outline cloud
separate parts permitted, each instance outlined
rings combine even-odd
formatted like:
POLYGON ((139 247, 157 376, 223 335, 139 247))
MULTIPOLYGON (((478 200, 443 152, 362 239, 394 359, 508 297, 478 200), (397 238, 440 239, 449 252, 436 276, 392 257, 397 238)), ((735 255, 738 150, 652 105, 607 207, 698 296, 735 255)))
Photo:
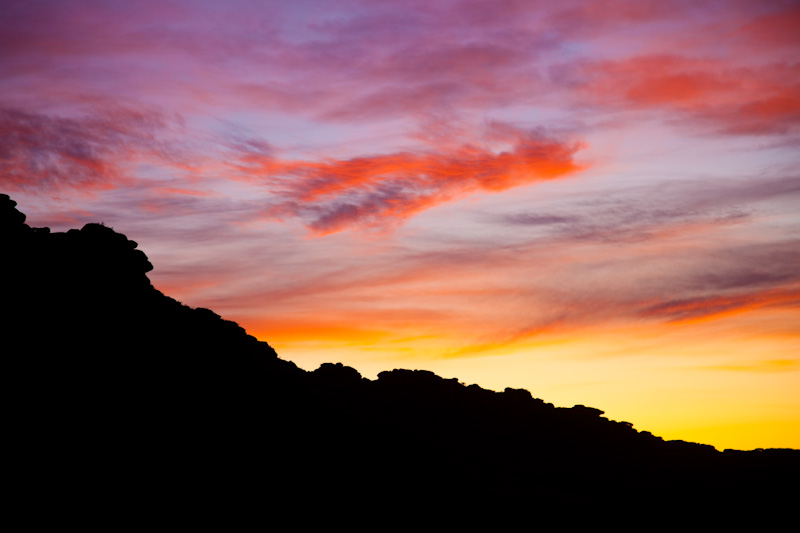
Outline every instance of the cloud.
POLYGON ((241 151, 236 169, 248 180, 265 185, 276 198, 263 212, 269 218, 300 217, 315 234, 322 235, 337 232, 349 227, 384 227, 391 226, 429 208, 478 192, 498 192, 544 180, 560 178, 582 169, 573 157, 582 146, 579 142, 558 140, 538 130, 526 131, 506 125, 490 124, 487 129, 486 142, 483 146, 471 144, 423 152, 400 152, 340 160, 324 160, 319 162, 282 160, 249 149, 241 151), (494 150, 488 144, 504 142, 508 149, 494 150))
POLYGON ((447 109, 468 113, 535 105, 568 113, 591 104, 616 110, 658 108, 701 122, 714 131, 736 134, 792 132, 798 125, 797 39, 792 24, 800 12, 793 4, 738 2, 735 10, 718 3, 695 3, 676 0, 653 3, 617 0, 599 5, 587 1, 521 2, 510 0, 488 4, 471 1, 438 2, 433 5, 411 2, 321 3, 316 9, 234 2, 214 8, 189 2, 142 2, 135 9, 123 3, 50 2, 46 9, 29 3, 11 8, 0 23, 3 49, 11 51, 0 58, 6 104, 96 100, 132 103, 146 99, 168 108, 258 109, 294 114, 324 122, 372 122, 389 118, 417 119, 447 109))
POLYGON ((692 205, 668 206, 630 198, 620 199, 614 201, 599 199, 591 205, 581 206, 582 214, 566 214, 559 212, 520 212, 484 217, 493 222, 514 227, 536 229, 544 233, 541 238, 559 242, 578 242, 635 243, 672 235, 679 231, 696 232, 699 228, 729 225, 746 222, 750 215, 743 210, 716 206, 701 210, 692 205))
POLYGON ((657 318, 671 322, 685 322, 714 317, 770 306, 783 306, 800 307, 800 290, 774 290, 772 291, 758 292, 726 296, 722 295, 706 297, 671 299, 646 307, 639 312, 642 317, 657 318))
POLYGON ((541 213, 535 213, 524 212, 492 217, 496 221, 505 224, 523 226, 548 226, 562 224, 573 224, 581 222, 581 217, 573 215, 561 215, 541 213))
MULTIPOLYGON (((443 228, 432 226, 412 242, 401 239, 367 241, 347 232, 325 238, 299 241, 279 225, 265 225, 256 232, 241 231, 222 220, 251 220, 259 216, 259 200, 251 198, 239 204, 224 199, 175 194, 160 207, 163 217, 181 217, 179 225, 149 216, 138 223, 148 231, 132 234, 143 246, 156 235, 163 241, 157 254, 149 254, 156 270, 154 279, 194 305, 208 306, 228 317, 235 317, 268 337, 297 341, 304 330, 306 340, 341 338, 337 332, 353 332, 355 344, 380 335, 383 343, 419 334, 439 339, 451 357, 462 357, 546 338, 570 335, 583 329, 633 323, 642 325, 683 324, 747 313, 742 322, 778 306, 796 305, 800 266, 796 252, 799 243, 774 227, 767 238, 759 234, 760 213, 747 203, 740 207, 749 214, 734 221, 721 220, 732 202, 742 202, 758 190, 764 193, 753 202, 795 190, 792 180, 777 178, 771 182, 730 184, 686 182, 671 189, 651 183, 636 191, 622 190, 605 200, 595 200, 589 192, 553 207, 551 199, 530 195, 531 210, 514 213, 512 232, 500 225, 493 231, 463 232, 452 240, 443 228), (163 271, 159 265, 179 265, 163 271)), ((108 207, 110 212, 131 213, 130 202, 108 207)))
POLYGON ((680 55, 651 54, 610 61, 586 60, 562 66, 554 71, 555 78, 562 83, 569 83, 588 104, 626 109, 656 109, 678 114, 679 122, 703 126, 708 131, 735 135, 768 134, 785 134, 795 130, 800 124, 800 65, 781 63, 747 66, 720 59, 698 59, 680 55))
POLYGON ((800 45, 800 38, 796 29, 800 26, 800 6, 795 2, 786 2, 781 6, 776 2, 776 10, 758 15, 746 21, 736 30, 735 35, 748 46, 754 48, 759 52, 765 49, 772 51, 779 49, 784 49, 790 52, 796 52, 800 45))
POLYGON ((800 195, 800 176, 789 174, 780 174, 769 177, 748 176, 743 178, 676 180, 666 183, 649 184, 587 199, 577 206, 571 204, 565 209, 550 207, 541 211, 522 211, 481 215, 482 219, 496 224, 535 229, 545 233, 539 237, 560 241, 637 242, 664 236, 674 235, 678 232, 698 232, 700 228, 710 229, 751 223, 759 217, 759 211, 765 203, 788 202, 800 195))
POLYGON ((164 121, 160 115, 121 108, 106 110, 101 114, 76 118, 60 117, 6 108, 0 110, 0 183, 9 190, 56 190, 67 188, 86 190, 112 188, 126 181, 129 177, 123 168, 138 155, 155 153, 162 149, 156 135, 164 126, 164 121))
POLYGON ((800 241, 793 239, 781 239, 776 242, 750 243, 746 245, 730 246, 715 252, 717 266, 694 274, 687 278, 684 286, 688 289, 698 292, 740 293, 742 291, 769 291, 774 288, 791 287, 800 284, 800 256, 797 252, 800 247, 800 241))
POLYGON ((490 272, 490 279, 475 284, 485 288, 486 309, 511 310, 478 344, 488 349, 522 341, 533 336, 566 333, 580 327, 619 323, 686 323, 746 313, 757 314, 773 308, 797 308, 800 304, 800 246, 794 233, 794 201, 800 191, 798 177, 775 172, 772 176, 725 177, 649 183, 600 193, 595 192, 526 202, 529 209, 499 214, 476 211, 477 221, 495 223, 499 231, 487 233, 486 241, 460 256, 461 269, 480 266, 490 272))
POLYGON ((435 136, 420 140, 427 148, 341 159, 289 159, 281 156, 281 150, 257 136, 234 135, 178 141, 169 137, 172 124, 157 112, 138 112, 125 108, 101 109, 76 117, 67 117, 10 109, 0 111, 0 174, 6 189, 23 191, 72 189, 84 192, 118 187, 122 185, 152 189, 149 200, 139 207, 159 211, 174 196, 209 196, 213 175, 242 180, 269 191, 261 216, 271 219, 299 218, 315 235, 324 235, 350 228, 390 228, 425 210, 479 192, 498 192, 548 179, 561 178, 583 169, 573 158, 583 146, 580 142, 558 138, 538 129, 529 130, 491 121, 473 143, 448 141, 435 136), (142 163, 153 165, 147 176, 142 174, 142 163), (186 175, 190 182, 167 178, 186 175))

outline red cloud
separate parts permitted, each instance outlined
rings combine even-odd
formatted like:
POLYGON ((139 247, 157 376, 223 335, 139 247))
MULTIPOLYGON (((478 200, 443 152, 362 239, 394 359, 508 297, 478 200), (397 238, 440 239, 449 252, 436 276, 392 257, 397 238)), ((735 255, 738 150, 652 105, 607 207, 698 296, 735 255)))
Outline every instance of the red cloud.
POLYGON ((776 49, 785 47, 794 52, 800 47, 800 33, 798 29, 800 25, 800 5, 787 4, 785 9, 755 17, 746 23, 736 32, 737 36, 743 37, 747 44, 761 49, 765 48, 772 51, 776 49))
POLYGON ((636 57, 624 60, 588 63, 576 67, 579 91, 587 101, 598 105, 609 106, 662 109, 680 113, 684 119, 702 123, 724 133, 747 134, 784 133, 800 125, 800 65, 788 65, 781 63, 734 68, 725 61, 689 59, 681 56, 651 55, 636 57))
POLYGON ((562 177, 582 169, 572 158, 581 147, 580 143, 558 141, 538 132, 523 132, 507 126, 493 125, 490 140, 502 140, 512 145, 509 150, 496 152, 484 146, 464 145, 438 151, 422 152, 402 152, 343 160, 331 160, 319 162, 285 161, 249 152, 242 157, 238 170, 246 172, 250 178, 265 182, 279 198, 266 211, 267 216, 277 218, 294 216, 302 218, 313 232, 320 235, 336 232, 351 226, 374 227, 392 225, 428 208, 456 199, 477 191, 497 192, 539 181, 562 177))

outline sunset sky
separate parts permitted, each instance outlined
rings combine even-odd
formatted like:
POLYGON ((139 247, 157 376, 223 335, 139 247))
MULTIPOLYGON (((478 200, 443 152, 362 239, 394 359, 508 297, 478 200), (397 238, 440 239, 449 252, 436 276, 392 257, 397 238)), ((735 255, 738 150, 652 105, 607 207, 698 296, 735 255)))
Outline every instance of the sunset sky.
POLYGON ((148 275, 157 288, 189 305, 209 308, 275 347, 281 357, 310 370, 325 362, 344 362, 370 378, 393 368, 425 369, 490 389, 523 388, 556 406, 589 405, 656 435, 742 449, 800 446, 800 2, 776 0, 292 0, 230 1, 0 0, 0 191, 11 195, 31 224, 61 231, 100 221, 138 242, 156 268, 148 275))

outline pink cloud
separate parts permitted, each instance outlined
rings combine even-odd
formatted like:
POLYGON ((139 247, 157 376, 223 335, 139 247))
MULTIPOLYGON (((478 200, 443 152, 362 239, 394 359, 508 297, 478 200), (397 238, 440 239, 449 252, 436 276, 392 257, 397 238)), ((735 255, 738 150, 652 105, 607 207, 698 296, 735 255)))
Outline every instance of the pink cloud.
MULTIPOLYGON (((567 1, 556 3, 505 1, 326 3, 320 14, 301 12, 289 6, 238 4, 216 7, 204 4, 145 2, 136 9, 120 4, 65 2, 48 4, 47 7, 17 7, 0 23, 4 48, 13 52, 0 59, 16 88, 42 95, 58 91, 61 99, 144 97, 185 109, 206 105, 221 109, 247 108, 255 104, 266 109, 298 113, 317 120, 364 121, 410 115, 412 118, 443 110, 484 110, 546 102, 569 110, 589 93, 627 93, 626 105, 685 106, 702 98, 726 97, 746 47, 760 51, 797 46, 791 22, 799 16, 797 7, 743 1, 726 10, 725 5, 677 0, 659 3, 616 0, 612 2, 567 1), (595 67, 581 70, 583 90, 574 93, 559 80, 546 80, 545 72, 552 63, 570 64, 581 58, 595 67), (723 44, 736 50, 709 71, 700 62, 693 68, 689 60, 717 57, 723 44), (667 71, 658 72, 666 50, 686 65, 664 65, 667 71), (622 58, 619 50, 635 50, 639 58, 622 58)), ((796 85, 778 80, 780 86, 764 87, 763 98, 756 98, 757 90, 742 89, 739 111, 752 118, 726 128, 731 131, 759 129, 778 114, 796 106, 789 98, 796 85)), ((588 94, 596 101, 622 103, 611 95, 588 94)), ((713 118, 738 109, 707 110, 713 118)), ((743 71, 740 76, 762 76, 764 71, 743 71)))
POLYGON ((15 109, 0 109, 0 181, 8 190, 54 190, 66 187, 80 190, 112 188, 127 181, 129 177, 124 167, 139 154, 158 152, 157 132, 164 127, 163 118, 154 114, 119 108, 106 110, 101 114, 78 118, 69 118, 32 113, 15 109))

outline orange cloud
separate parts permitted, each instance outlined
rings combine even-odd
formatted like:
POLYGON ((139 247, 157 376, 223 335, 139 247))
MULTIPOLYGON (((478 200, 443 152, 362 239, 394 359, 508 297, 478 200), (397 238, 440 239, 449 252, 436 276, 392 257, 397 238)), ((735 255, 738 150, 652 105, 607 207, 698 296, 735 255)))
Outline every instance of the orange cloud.
POLYGON ((670 300, 653 305, 643 310, 640 315, 647 317, 667 318, 669 322, 678 323, 694 322, 743 312, 769 306, 800 306, 800 291, 795 289, 776 289, 767 291, 736 295, 720 295, 708 297, 701 297, 670 300))
POLYGON ((266 216, 273 218, 300 217, 317 236, 333 233, 349 227, 380 227, 389 226, 439 204, 457 199, 478 191, 497 192, 540 181, 564 177, 584 168, 573 160, 575 153, 583 147, 581 143, 556 140, 540 132, 526 132, 504 125, 491 125, 486 140, 511 146, 509 150, 495 151, 485 146, 468 144, 425 152, 400 152, 342 160, 328 160, 317 162, 280 160, 266 154, 249 151, 242 154, 236 169, 250 180, 266 184, 277 196, 277 200, 265 210, 266 216))

